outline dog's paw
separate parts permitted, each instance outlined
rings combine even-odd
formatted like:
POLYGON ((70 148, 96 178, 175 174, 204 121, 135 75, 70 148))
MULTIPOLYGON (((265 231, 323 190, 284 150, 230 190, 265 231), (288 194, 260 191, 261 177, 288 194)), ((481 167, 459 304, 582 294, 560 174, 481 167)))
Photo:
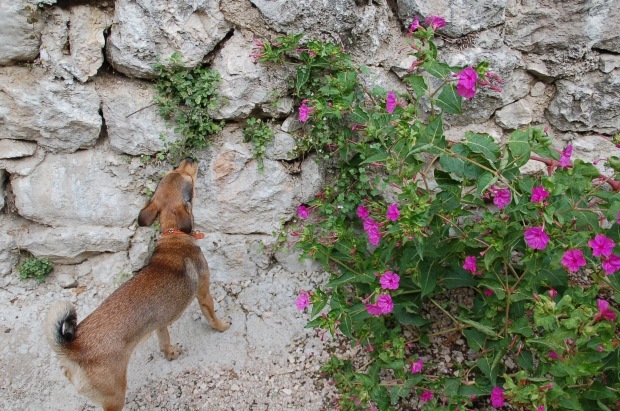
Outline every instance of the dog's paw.
POLYGON ((219 322, 213 325, 213 328, 220 332, 223 332, 229 329, 231 324, 230 321, 231 320, 220 320, 219 322))
POLYGON ((177 359, 181 352, 181 349, 179 345, 170 345, 164 350, 163 351, 164 357, 169 361, 171 361, 177 359))

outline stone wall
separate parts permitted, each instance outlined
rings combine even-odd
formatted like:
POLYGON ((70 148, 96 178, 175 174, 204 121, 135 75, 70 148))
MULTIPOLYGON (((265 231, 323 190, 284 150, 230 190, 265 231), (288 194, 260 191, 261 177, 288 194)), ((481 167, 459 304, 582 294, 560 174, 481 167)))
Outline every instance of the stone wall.
POLYGON ((412 62, 404 34, 413 16, 439 15, 448 21, 438 44, 447 63, 465 65, 488 59, 492 69, 504 79, 504 93, 484 92, 466 105, 467 115, 449 119, 448 136, 457 140, 465 130, 485 131, 502 140, 512 130, 532 124, 547 127, 560 148, 571 142, 577 156, 591 160, 609 156, 617 148, 600 136, 612 136, 620 131, 620 7, 617 0, 465 0, 461 1, 381 0, 163 0, 155 2, 144 0, 0 0, 0 275, 1 283, 17 282, 14 271, 22 250, 55 262, 54 280, 68 287, 83 278, 107 282, 143 266, 155 237, 151 228, 137 228, 136 216, 167 167, 139 159, 163 149, 160 134, 175 139, 171 126, 159 117, 152 103, 153 64, 175 52, 182 53, 186 65, 193 66, 209 61, 221 74, 223 103, 214 115, 228 121, 215 143, 201 155, 194 218, 207 237, 201 244, 212 266, 213 278, 221 280, 247 279, 276 260, 292 271, 305 269, 290 252, 273 252, 274 233, 294 216, 297 205, 310 200, 323 184, 325 171, 311 156, 291 165, 288 153, 295 143, 289 129, 296 110, 286 92, 291 69, 258 65, 251 57, 254 37, 274 39, 277 35, 304 32, 311 36, 341 43, 358 61, 371 69, 367 80, 394 89, 412 62), (279 128, 261 172, 241 134, 244 119, 252 114, 272 118, 279 128))

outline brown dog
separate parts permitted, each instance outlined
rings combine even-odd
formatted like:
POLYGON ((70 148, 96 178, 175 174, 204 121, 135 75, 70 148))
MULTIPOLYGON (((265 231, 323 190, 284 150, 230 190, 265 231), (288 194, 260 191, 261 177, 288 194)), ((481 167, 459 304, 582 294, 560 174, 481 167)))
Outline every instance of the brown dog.
POLYGON ((202 312, 212 327, 221 332, 229 329, 229 324, 218 319, 215 314, 213 300, 209 290, 209 267, 192 233, 193 221, 191 204, 194 193, 194 186, 198 168, 193 159, 187 158, 181 162, 180 166, 166 175, 159 184, 153 197, 139 215, 138 222, 141 226, 151 225, 159 214, 162 235, 148 264, 107 298, 97 309, 78 324, 75 308, 69 302, 57 302, 50 308, 45 321, 45 332, 49 343, 57 355, 66 377, 77 387, 78 391, 100 405, 107 411, 122 410, 125 400, 127 364, 136 345, 153 331, 157 332, 160 348, 167 360, 176 359, 180 352, 179 347, 171 345, 167 326, 179 318, 196 295, 202 312))

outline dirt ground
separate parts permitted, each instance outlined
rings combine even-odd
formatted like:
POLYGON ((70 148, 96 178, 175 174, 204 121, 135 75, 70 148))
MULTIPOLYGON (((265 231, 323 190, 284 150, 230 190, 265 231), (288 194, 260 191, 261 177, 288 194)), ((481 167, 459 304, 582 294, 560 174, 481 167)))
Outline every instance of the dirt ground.
MULTIPOLYGON (((159 352, 154 334, 134 350, 129 367, 125 410, 330 410, 334 389, 317 377, 317 371, 326 358, 325 343, 310 330, 304 330, 307 314, 298 312, 294 305, 298 289, 311 289, 326 276, 313 273, 291 274, 276 266, 247 282, 213 283, 212 288, 218 315, 230 319, 233 326, 223 334, 209 328, 195 301, 170 328, 171 341, 182 346, 183 351, 177 360, 168 363, 159 352)), ((59 287, 53 272, 44 284, 20 280, 13 275, 0 280, 0 410, 89 410, 96 409, 90 401, 80 395, 63 375, 43 335, 42 324, 46 311, 54 300, 68 299, 76 306, 79 321, 95 309, 118 285, 121 279, 114 284, 95 285, 88 277, 81 278, 77 287, 66 289, 59 287)))

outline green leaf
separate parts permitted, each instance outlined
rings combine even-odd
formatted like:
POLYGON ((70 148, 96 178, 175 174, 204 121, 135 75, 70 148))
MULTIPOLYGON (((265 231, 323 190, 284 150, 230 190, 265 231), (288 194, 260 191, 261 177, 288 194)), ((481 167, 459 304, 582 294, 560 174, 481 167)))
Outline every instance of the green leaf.
POLYGON ((480 351, 485 347, 486 337, 484 333, 475 329, 467 329, 463 331, 463 335, 466 337, 468 345, 470 348, 476 351, 480 351))
POLYGON ((428 87, 423 77, 421 76, 409 76, 403 80, 410 85, 414 91, 414 92, 419 99, 428 93, 428 87))
POLYGON ((481 372, 490 380, 492 385, 496 385, 497 378, 499 374, 499 363, 502 361, 498 361, 496 357, 488 356, 479 359, 476 363, 481 372))
POLYGON ((455 269, 450 269, 446 271, 441 279, 442 285, 447 289, 453 289, 463 287, 472 287, 478 285, 471 273, 467 272, 460 267, 459 267, 455 269))
POLYGON ((432 263, 427 269, 421 269, 420 277, 419 281, 419 285, 421 289, 421 296, 423 297, 431 294, 434 290, 437 283, 437 275, 433 267, 432 263))
POLYGON ((512 155, 516 161, 515 162, 516 166, 520 167, 526 164, 530 157, 531 149, 529 142, 529 133, 521 130, 515 130, 510 136, 508 142, 508 147, 512 155))
POLYGON ((499 157, 501 152, 498 146, 494 141, 490 135, 484 134, 485 135, 468 132, 466 134, 466 141, 463 143, 473 152, 481 154, 487 159, 492 162, 495 162, 499 157))
POLYGON ((478 196, 481 196, 489 187, 497 182, 498 178, 491 173, 489 172, 484 172, 479 178, 476 184, 477 184, 477 188, 476 192, 478 196))
POLYGON ((606 386, 599 381, 595 381, 583 394, 584 398, 595 400, 615 398, 616 394, 606 386))
POLYGON ((600 171, 591 163, 587 163, 580 159, 576 159, 573 163, 573 170, 574 174, 578 174, 590 178, 598 178, 600 175, 600 171))
POLYGON ((437 116, 429 122, 428 126, 426 127, 425 132, 427 139, 427 143, 438 145, 436 143, 443 142, 443 122, 441 116, 437 116))
POLYGON ((437 106, 444 110, 445 113, 452 114, 462 114, 462 97, 458 95, 456 87, 452 84, 449 84, 444 87, 442 91, 437 98, 436 102, 437 106))
POLYGON ((420 315, 416 313, 412 313, 408 311, 403 307, 399 304, 395 304, 393 314, 400 324, 417 326, 421 327, 430 323, 431 321, 424 318, 420 315))
POLYGON ((439 62, 436 60, 432 60, 429 62, 424 62, 423 66, 432 76, 440 79, 444 79, 452 75, 452 72, 447 64, 439 62))
POLYGON ((496 338, 500 338, 500 337, 493 329, 478 322, 460 317, 459 316, 459 320, 465 324, 467 324, 471 326, 475 329, 491 337, 496 338))
POLYGON ((325 286, 331 288, 333 288, 341 284, 348 283, 350 283, 356 276, 356 274, 352 272, 346 272, 340 276, 328 282, 325 286))
MULTIPOLYGON (((458 157, 448 154, 444 154, 440 156, 439 162, 442 168, 445 172, 449 173, 453 173, 459 176, 464 175, 465 161, 463 158, 458 157)), ((464 157, 466 157, 469 151, 462 143, 458 143, 453 146, 451 151, 455 154, 464 157)))
POLYGON ((390 157, 388 153, 382 150, 378 151, 380 152, 374 154, 363 161, 359 164, 366 164, 376 162, 383 162, 387 160, 390 157))

